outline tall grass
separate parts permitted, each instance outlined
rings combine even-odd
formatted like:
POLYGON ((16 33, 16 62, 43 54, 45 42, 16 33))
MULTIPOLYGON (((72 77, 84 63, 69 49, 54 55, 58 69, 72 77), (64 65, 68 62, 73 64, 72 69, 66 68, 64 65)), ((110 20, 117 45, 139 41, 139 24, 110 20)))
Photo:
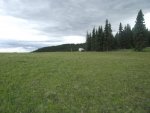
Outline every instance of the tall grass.
POLYGON ((53 53, 41 53, 19 54, 16 53, 12 54, 0 54, 0 113, 146 113, 150 112, 150 52, 86 52, 82 53, 74 52, 66 53, 57 52, 53 53))

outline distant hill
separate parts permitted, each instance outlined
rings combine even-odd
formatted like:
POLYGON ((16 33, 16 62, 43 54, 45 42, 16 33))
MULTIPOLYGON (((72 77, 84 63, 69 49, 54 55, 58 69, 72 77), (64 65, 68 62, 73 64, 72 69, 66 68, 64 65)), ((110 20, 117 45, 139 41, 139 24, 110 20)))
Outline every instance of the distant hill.
POLYGON ((52 46, 40 48, 32 52, 63 52, 74 51, 78 51, 79 48, 84 48, 85 50, 85 43, 80 43, 82 44, 64 44, 56 46, 52 46))

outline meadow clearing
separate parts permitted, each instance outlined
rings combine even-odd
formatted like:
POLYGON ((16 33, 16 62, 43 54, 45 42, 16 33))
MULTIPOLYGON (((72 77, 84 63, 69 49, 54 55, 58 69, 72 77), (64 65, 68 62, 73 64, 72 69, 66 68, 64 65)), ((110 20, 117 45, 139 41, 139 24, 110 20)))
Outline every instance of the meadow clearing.
POLYGON ((150 52, 138 52, 126 51, 120 52, 62 52, 40 53, 0 53, 0 113, 149 113, 150 111, 150 52))

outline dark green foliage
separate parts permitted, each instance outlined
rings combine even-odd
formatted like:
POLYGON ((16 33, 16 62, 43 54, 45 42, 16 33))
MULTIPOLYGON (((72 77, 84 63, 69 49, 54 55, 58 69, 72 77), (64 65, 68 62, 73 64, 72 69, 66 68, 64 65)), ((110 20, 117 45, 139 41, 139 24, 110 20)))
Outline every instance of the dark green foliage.
POLYGON ((85 48, 85 46, 86 48, 85 43, 81 44, 65 44, 57 46, 45 47, 39 49, 34 51, 35 52, 59 52, 57 51, 61 52, 74 51, 78 51, 79 48, 85 48))
POLYGON ((97 30, 95 27, 94 27, 92 31, 92 34, 90 35, 87 34, 87 42, 86 40, 87 49, 85 50, 90 51, 109 51, 114 49, 115 47, 115 43, 116 43, 114 38, 112 34, 111 24, 107 22, 109 21, 107 20, 106 19, 106 23, 104 31, 103 30, 102 26, 99 26, 97 30), (88 48, 92 47, 91 48, 91 49, 88 48))
POLYGON ((109 35, 108 37, 109 33, 108 22, 108 20, 106 20, 104 31, 104 40, 103 49, 105 52, 108 48, 108 39, 109 35))
POLYGON ((133 43, 132 32, 130 25, 128 23, 124 28, 123 30, 122 22, 121 24, 120 22, 119 29, 119 33, 116 34, 117 44, 118 42, 118 48, 123 49, 128 49, 133 47, 133 43))
POLYGON ((129 46, 127 47, 132 48, 134 47, 134 43, 133 40, 134 42, 133 37, 133 33, 131 29, 131 27, 128 23, 127 26, 127 32, 126 32, 129 42, 129 46))
POLYGON ((133 43, 132 32, 131 28, 129 24, 126 25, 128 26, 125 26, 123 33, 123 37, 124 41, 123 39, 124 43, 124 47, 125 49, 129 49, 133 47, 133 43))
POLYGON ((96 28, 95 42, 95 51, 99 51, 99 46, 100 44, 99 45, 100 40, 100 36, 99 38, 98 34, 99 36, 98 31, 96 28))
POLYGON ((104 35, 102 26, 98 28, 98 38, 97 51, 103 51, 104 39, 104 35))
POLYGON ((102 26, 100 27, 96 30, 95 43, 95 51, 102 51, 103 43, 103 31, 102 26))
POLYGON ((149 48, 150 46, 150 31, 148 31, 147 35, 148 43, 149 48))
POLYGON ((150 47, 150 30, 149 32, 147 28, 146 32, 146 36, 145 40, 146 44, 145 45, 150 47))
POLYGON ((106 22, 104 30, 104 50, 107 51, 112 50, 113 44, 113 37, 111 27, 111 25, 108 21, 107 19, 106 22))
POLYGON ((109 22, 109 41, 108 39, 109 45, 109 50, 112 50, 114 45, 113 46, 114 42, 114 38, 112 33, 111 24, 109 22))
POLYGON ((117 32, 115 36, 113 39, 113 50, 119 49, 118 48, 118 43, 116 38, 117 34, 117 32))
POLYGON ((91 38, 87 38, 87 42, 86 42, 88 49, 87 47, 87 51, 109 51, 117 49, 128 49, 135 48, 136 51, 140 51, 145 47, 150 46, 150 31, 147 30, 144 23, 144 16, 142 12, 142 10, 140 10, 137 17, 135 26, 134 27, 131 31, 131 28, 129 24, 123 27, 122 23, 119 24, 119 32, 116 33, 115 38, 112 33, 111 25, 107 19, 105 24, 104 31, 103 32, 102 26, 97 29, 94 27, 90 36, 88 36, 90 35, 86 36, 91 38), (91 49, 88 48, 92 47, 91 48, 91 49))
POLYGON ((133 30, 134 35, 134 39, 135 51, 142 51, 145 46, 145 42, 146 44, 145 40, 146 32, 146 28, 144 22, 144 16, 142 12, 142 11, 141 9, 138 13, 136 20, 136 23, 133 30))
POLYGON ((96 31, 94 26, 92 33, 91 42, 91 50, 94 51, 95 51, 95 48, 96 44, 95 46, 96 38, 96 31))
POLYGON ((121 22, 119 25, 119 31, 118 38, 118 42, 119 48, 124 49, 125 48, 124 45, 125 47, 125 42, 123 34, 123 27, 121 22))
POLYGON ((91 51, 91 34, 87 34, 89 33, 87 31, 86 42, 86 49, 87 51, 91 51))

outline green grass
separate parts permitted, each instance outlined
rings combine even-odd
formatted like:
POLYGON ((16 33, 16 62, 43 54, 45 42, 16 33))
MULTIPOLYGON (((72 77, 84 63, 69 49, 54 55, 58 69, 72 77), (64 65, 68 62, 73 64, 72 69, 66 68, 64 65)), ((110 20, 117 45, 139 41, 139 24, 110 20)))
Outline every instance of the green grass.
POLYGON ((81 53, 75 52, 67 52, 63 53, 59 52, 53 53, 40 53, 16 54, 18 53, 10 54, 0 54, 0 113, 149 113, 150 111, 150 52, 85 52, 81 53))
POLYGON ((147 47, 142 51, 146 52, 150 52, 150 47, 147 47))

